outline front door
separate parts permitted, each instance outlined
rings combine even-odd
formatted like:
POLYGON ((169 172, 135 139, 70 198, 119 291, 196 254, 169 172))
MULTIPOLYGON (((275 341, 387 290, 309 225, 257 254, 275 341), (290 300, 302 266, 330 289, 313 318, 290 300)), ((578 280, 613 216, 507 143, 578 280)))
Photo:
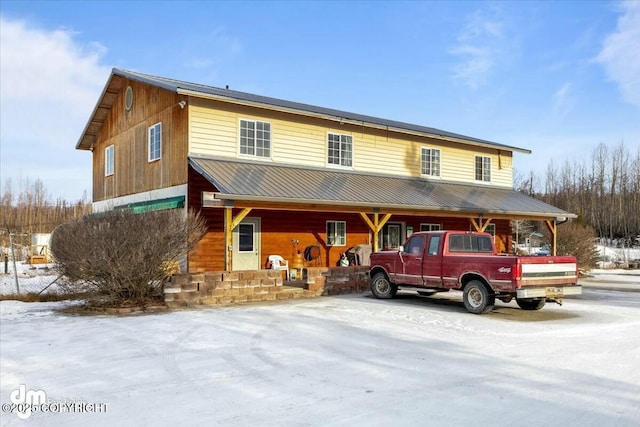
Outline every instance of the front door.
POLYGON ((382 228, 381 234, 382 248, 385 250, 394 250, 398 249, 403 244, 404 240, 402 236, 403 223, 388 223, 382 228))
POLYGON ((260 228, 261 222, 259 217, 246 217, 233 231, 233 241, 232 270, 260 270, 260 228))

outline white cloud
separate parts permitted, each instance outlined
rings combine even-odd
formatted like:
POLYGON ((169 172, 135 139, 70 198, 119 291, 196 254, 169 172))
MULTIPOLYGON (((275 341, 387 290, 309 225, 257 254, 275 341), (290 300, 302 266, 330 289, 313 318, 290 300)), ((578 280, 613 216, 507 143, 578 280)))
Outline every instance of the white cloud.
POLYGON ((69 30, 45 30, 31 27, 25 22, 0 17, 0 100, 2 104, 3 142, 18 140, 37 140, 43 143, 59 146, 70 144, 73 148, 86 119, 94 106, 110 72, 109 68, 98 64, 106 49, 95 42, 84 46, 74 41, 75 34, 69 30))
POLYGON ((501 55, 504 36, 504 25, 496 16, 488 17, 478 11, 468 18, 468 22, 457 37, 457 45, 449 49, 449 53, 461 58, 461 62, 454 66, 454 78, 461 81, 474 91, 484 85, 489 75, 496 65, 498 57, 501 55))
POLYGON ((572 94, 571 87, 571 83, 565 83, 561 88, 556 91, 553 97, 553 112, 562 117, 564 117, 572 111, 574 106, 574 98, 572 94))
POLYGON ((604 39, 603 47, 596 60, 603 65, 609 79, 618 83, 624 101, 640 107, 640 1, 629 1, 622 4, 623 14, 619 17, 616 30, 604 39))
POLYGON ((99 63, 106 49, 98 43, 81 43, 77 41, 78 34, 68 29, 57 29, 53 30, 37 28, 22 20, 15 20, 0 15, 0 139, 2 146, 2 178, 39 178, 47 185, 47 181, 56 182, 56 189, 47 188, 53 194, 71 194, 74 198, 82 196, 77 176, 69 172, 67 181, 60 179, 60 170, 84 167, 86 172, 82 177, 82 188, 91 189, 91 158, 85 153, 75 152, 75 146, 108 78, 111 68, 99 63), (46 155, 33 156, 25 153, 46 153, 46 155))

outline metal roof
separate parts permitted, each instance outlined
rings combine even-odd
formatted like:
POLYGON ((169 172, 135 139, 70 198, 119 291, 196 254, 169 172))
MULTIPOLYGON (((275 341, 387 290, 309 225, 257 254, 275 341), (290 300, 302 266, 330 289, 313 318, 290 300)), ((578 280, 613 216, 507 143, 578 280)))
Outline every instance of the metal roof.
POLYGON ((550 218, 563 217, 573 218, 577 216, 509 188, 503 188, 429 180, 421 178, 402 177, 318 168, 309 168, 260 162, 246 162, 228 159, 189 157, 189 164, 217 188, 220 193, 217 197, 221 199, 281 203, 309 203, 359 208, 430 211, 467 213, 482 215, 499 214, 514 217, 541 217, 550 218))
POLYGON ((105 118, 95 117, 101 114, 112 105, 115 99, 114 94, 122 90, 122 83, 118 77, 122 77, 165 89, 177 93, 191 96, 224 100, 228 102, 235 102, 282 110, 294 113, 312 115, 343 122, 352 122, 362 125, 402 132, 406 132, 480 146, 530 154, 531 150, 506 145, 486 140, 471 137, 434 128, 338 110, 232 90, 188 82, 131 71, 114 68, 97 105, 76 147, 80 149, 89 149, 96 136, 95 128, 101 126, 105 118))

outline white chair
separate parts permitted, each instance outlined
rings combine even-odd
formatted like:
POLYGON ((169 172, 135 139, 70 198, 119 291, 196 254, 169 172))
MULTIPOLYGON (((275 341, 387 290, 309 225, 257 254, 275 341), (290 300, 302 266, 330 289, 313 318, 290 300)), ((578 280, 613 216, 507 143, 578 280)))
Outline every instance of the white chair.
POLYGON ((289 266, 288 261, 283 258, 282 256, 278 255, 271 255, 267 257, 271 269, 278 270, 285 270, 286 274, 286 280, 289 280, 289 266))

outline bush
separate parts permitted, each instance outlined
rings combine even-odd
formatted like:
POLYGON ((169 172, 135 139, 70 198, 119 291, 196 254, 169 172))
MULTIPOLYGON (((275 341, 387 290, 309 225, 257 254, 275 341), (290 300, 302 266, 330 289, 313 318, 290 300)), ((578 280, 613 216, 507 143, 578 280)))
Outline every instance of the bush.
POLYGON ((595 232, 593 228, 573 222, 558 225, 557 232, 557 255, 572 255, 576 257, 579 268, 583 270, 589 270, 597 265, 598 255, 595 245, 595 232))
POLYGON ((123 210, 113 211, 87 216, 58 226, 51 235, 51 250, 57 264, 57 268, 72 284, 73 292, 89 292, 91 302, 120 306, 135 304, 143 306, 151 300, 159 300, 162 296, 162 283, 170 275, 167 266, 174 265, 196 245, 206 231, 206 224, 202 218, 192 212, 185 214, 184 210, 174 209, 137 214, 123 210))

